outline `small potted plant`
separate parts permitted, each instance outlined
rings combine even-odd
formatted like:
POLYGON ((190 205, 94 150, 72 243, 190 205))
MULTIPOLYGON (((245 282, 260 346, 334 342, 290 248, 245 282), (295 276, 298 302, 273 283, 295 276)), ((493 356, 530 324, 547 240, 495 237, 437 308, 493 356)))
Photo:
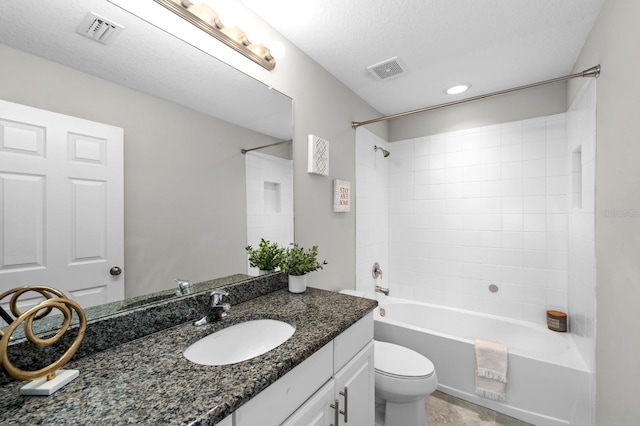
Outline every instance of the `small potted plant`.
POLYGON ((309 249, 305 249, 294 243, 290 247, 286 249, 282 257, 279 265, 281 272, 288 274, 288 281, 289 291, 293 293, 303 293, 306 289, 307 274, 322 268, 328 263, 325 261, 321 262, 317 261, 318 249, 317 245, 309 249))
POLYGON ((285 249, 276 243, 272 243, 268 240, 262 238, 257 248, 255 250, 250 244, 244 248, 249 256, 249 263, 251 267, 259 268, 259 274, 263 275, 274 271, 278 266, 285 249))

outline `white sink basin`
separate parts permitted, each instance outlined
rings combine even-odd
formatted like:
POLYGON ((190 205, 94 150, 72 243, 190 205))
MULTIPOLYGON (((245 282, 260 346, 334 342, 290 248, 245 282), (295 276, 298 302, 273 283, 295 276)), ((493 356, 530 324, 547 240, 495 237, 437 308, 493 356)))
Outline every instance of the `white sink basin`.
POLYGON ((290 338, 295 331, 295 327, 285 322, 267 319, 243 322, 226 328, 211 334, 195 342, 184 351, 184 356, 189 360, 195 363, 214 366, 231 364, 247 360, 265 353, 275 348, 290 338))

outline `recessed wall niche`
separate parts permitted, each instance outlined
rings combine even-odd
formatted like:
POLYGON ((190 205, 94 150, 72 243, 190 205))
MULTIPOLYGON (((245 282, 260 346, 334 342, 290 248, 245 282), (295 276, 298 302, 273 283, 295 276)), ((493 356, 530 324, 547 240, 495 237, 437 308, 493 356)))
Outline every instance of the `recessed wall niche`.
POLYGON ((575 209, 582 209, 582 147, 578 146, 572 153, 571 158, 571 180, 572 190, 571 194, 572 206, 575 209))
POLYGON ((264 212, 268 214, 269 213, 280 213, 282 209, 281 206, 281 197, 280 184, 278 183, 264 181, 264 212))

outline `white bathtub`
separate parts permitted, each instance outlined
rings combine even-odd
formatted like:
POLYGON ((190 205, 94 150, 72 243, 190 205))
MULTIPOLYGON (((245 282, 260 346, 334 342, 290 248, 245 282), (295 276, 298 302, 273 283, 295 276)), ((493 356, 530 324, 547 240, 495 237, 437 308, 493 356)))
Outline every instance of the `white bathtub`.
POLYGON ((374 315, 375 323, 375 339, 399 344, 410 348, 426 356, 434 363, 440 383, 438 390, 536 425, 585 425, 585 413, 583 408, 588 406, 590 374, 576 347, 571 334, 550 331, 546 327, 505 318, 388 297, 383 297, 374 315), (507 396, 506 402, 502 403, 480 397, 475 394, 475 362, 474 339, 481 339, 505 344, 509 347, 507 396))

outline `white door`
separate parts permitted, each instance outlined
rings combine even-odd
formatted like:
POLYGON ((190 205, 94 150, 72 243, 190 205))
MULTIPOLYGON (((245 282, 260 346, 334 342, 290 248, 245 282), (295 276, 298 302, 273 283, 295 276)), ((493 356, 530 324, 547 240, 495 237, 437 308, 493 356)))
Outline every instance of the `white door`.
MULTIPOLYGON (((124 274, 113 275, 109 272, 114 265, 124 270, 123 167, 123 129, 8 102, 0 101, 0 292, 25 285, 44 285, 57 288, 84 307, 124 299, 124 274)), ((21 301, 20 306, 24 308, 38 304, 40 297, 29 301, 21 301)), ((3 300, 1 305, 6 306, 8 300, 3 300)))

